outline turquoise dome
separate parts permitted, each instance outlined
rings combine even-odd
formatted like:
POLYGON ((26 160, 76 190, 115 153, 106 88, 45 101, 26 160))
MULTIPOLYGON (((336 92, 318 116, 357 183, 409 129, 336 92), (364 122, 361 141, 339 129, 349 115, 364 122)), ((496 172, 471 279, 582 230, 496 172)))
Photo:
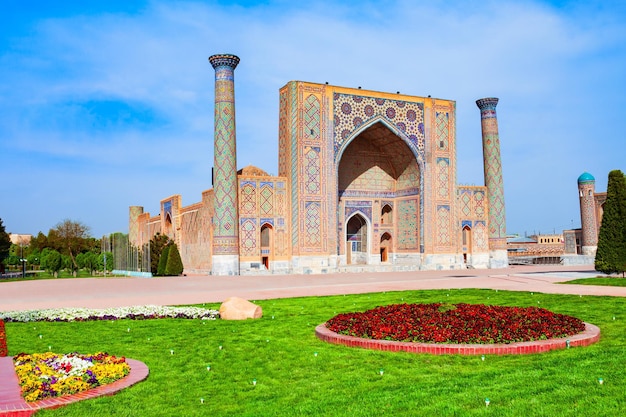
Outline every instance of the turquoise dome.
POLYGON ((580 184, 582 183, 595 182, 595 178, 589 173, 587 172, 585 172, 579 176, 578 179, 578 183, 580 184))

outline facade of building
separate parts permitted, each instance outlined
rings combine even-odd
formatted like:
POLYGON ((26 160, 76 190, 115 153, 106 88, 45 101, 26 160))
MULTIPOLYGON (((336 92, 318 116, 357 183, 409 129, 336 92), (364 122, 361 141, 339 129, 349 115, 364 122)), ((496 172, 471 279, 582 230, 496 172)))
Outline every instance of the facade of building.
POLYGON ((153 216, 138 205, 130 208, 129 241, 136 246, 146 245, 156 233, 166 234, 177 243, 187 273, 226 275, 272 273, 319 273, 343 271, 481 268, 495 268, 508 266, 506 243, 505 210, 495 97, 478 100, 482 126, 485 186, 459 186, 456 177, 456 103, 451 100, 372 91, 297 81, 288 82, 279 92, 279 158, 278 177, 252 166, 237 170, 236 151, 234 72, 240 58, 233 55, 215 55, 209 59, 215 71, 214 185, 212 189, 204 191, 200 202, 184 207, 179 194, 161 200, 160 212, 153 216))

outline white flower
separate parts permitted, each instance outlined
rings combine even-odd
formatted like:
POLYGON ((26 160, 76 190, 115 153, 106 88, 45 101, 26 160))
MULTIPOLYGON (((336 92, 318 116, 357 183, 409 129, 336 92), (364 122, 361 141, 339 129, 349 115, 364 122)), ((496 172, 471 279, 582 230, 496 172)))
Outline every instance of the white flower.
POLYGON ((219 312, 216 310, 194 307, 177 307, 165 306, 147 305, 145 306, 135 306, 116 308, 99 309, 77 308, 65 308, 19 311, 0 312, 0 319, 9 322, 62 321, 91 320, 137 318, 178 318, 212 320, 219 318, 219 312))

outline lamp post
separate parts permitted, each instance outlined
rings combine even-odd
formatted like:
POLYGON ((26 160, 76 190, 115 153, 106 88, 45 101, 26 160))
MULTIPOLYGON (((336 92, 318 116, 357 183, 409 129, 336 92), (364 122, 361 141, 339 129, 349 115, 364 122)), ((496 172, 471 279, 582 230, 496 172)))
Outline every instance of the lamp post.
POLYGON ((26 261, 23 256, 23 242, 21 238, 20 240, 20 260, 22 267, 22 278, 25 278, 25 261, 26 261))

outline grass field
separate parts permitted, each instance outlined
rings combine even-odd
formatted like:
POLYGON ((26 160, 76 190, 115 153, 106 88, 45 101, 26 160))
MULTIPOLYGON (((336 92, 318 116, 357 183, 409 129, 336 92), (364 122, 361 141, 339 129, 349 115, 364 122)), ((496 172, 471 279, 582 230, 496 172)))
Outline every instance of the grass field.
POLYGON ((186 320, 118 321, 70 323, 6 323, 9 353, 46 351, 91 353, 102 351, 143 361, 151 369, 148 379, 115 395, 77 403, 54 410, 43 410, 38 416, 320 416, 573 416, 626 416, 626 373, 623 366, 626 361, 626 300, 620 298, 520 293, 489 290, 450 290, 446 291, 417 291, 256 301, 265 311, 262 319, 242 322, 186 320), (340 312, 360 311, 380 305, 403 302, 459 302, 525 306, 538 305, 556 312, 573 315, 601 327, 601 341, 593 346, 522 356, 487 356, 483 362, 479 356, 441 356, 372 351, 328 344, 320 341, 314 336, 314 327, 340 312), (485 404, 485 397, 491 400, 488 408, 485 404))
POLYGON ((606 286, 617 286, 622 287, 626 286, 626 279, 620 277, 620 278, 597 277, 596 278, 592 278, 578 279, 565 282, 563 283, 566 284, 593 285, 606 286))

